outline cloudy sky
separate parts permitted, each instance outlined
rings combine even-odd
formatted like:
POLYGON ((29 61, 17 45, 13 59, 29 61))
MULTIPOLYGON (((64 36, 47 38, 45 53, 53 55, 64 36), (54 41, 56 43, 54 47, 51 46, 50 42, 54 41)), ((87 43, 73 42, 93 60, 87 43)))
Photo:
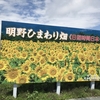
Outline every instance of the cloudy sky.
MULTIPOLYGON (((0 24, 2 20, 8 21, 21 22, 27 23, 40 24, 52 25, 61 26, 69 27, 82 28, 93 29, 100 30, 100 0, 0 0, 0 24)), ((0 26, 1 28, 1 24, 0 26)))

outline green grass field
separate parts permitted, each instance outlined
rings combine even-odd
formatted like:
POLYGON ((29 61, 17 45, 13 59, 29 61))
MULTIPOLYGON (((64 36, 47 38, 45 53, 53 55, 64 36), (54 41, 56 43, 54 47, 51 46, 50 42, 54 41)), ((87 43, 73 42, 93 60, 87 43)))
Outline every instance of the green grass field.
POLYGON ((99 96, 100 96, 100 82, 96 82, 96 89, 92 90, 90 88, 90 83, 88 82, 78 82, 76 83, 61 83, 61 94, 59 95, 56 94, 56 83, 41 83, 35 84, 37 83, 32 84, 28 84, 18 85, 18 94, 17 98, 15 98, 12 96, 13 92, 13 84, 0 84, 0 100, 67 100, 73 98, 78 98, 87 97, 94 96, 92 97, 99 96))

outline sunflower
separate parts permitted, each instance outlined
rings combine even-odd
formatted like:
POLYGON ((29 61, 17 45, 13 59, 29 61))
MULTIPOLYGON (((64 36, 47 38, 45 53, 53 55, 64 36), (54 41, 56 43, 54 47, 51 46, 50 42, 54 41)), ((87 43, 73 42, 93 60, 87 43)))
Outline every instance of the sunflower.
POLYGON ((26 73, 29 73, 31 70, 30 64, 27 62, 25 63, 21 66, 22 71, 26 73))
POLYGON ((63 61, 65 56, 64 53, 61 52, 57 54, 57 58, 59 61, 63 61))
POLYGON ((35 74, 37 74, 42 68, 42 66, 37 66, 35 69, 35 74))
POLYGON ((17 76, 16 83, 18 84, 29 83, 29 77, 26 75, 24 74, 22 75, 18 77, 17 76))
POLYGON ((56 77, 57 82, 62 82, 63 78, 63 73, 58 73, 58 75, 56 77))
POLYGON ((2 70, 6 69, 7 65, 6 67, 5 61, 1 60, 0 61, 0 70, 2 70))
POLYGON ((56 61, 56 56, 49 56, 48 61, 51 63, 55 63, 56 61))
POLYGON ((20 58, 21 58, 21 52, 16 52, 15 55, 15 57, 20 58))
POLYGON ((54 66, 50 66, 47 73, 48 73, 48 75, 52 78, 56 77, 58 73, 58 68, 54 66))
POLYGON ((8 54, 4 51, 2 51, 2 56, 3 58, 7 57, 6 54, 8 54))
POLYGON ((20 74, 20 71, 17 69, 10 69, 6 71, 8 72, 3 76, 5 76, 8 82, 14 82, 20 74))
POLYGON ((87 69, 86 64, 82 63, 84 64, 82 64, 79 66, 83 69, 81 70, 84 71, 87 69))
POLYGON ((34 58, 39 62, 42 56, 38 55, 34 58))
POLYGON ((94 57, 91 55, 88 56, 88 61, 91 62, 95 61, 94 60, 94 57))
POLYGON ((59 71, 59 73, 64 74, 66 72, 66 68, 60 68, 59 71))
POLYGON ((86 59, 85 55, 81 53, 79 53, 78 56, 78 58, 81 63, 85 63, 86 59))
POLYGON ((41 69, 37 74, 39 75, 36 76, 43 77, 47 75, 47 73, 45 69, 41 69))
POLYGON ((85 56, 91 55, 90 54, 90 52, 88 51, 84 51, 85 56))
POLYGON ((41 56, 45 53, 44 52, 43 50, 40 50, 36 53, 39 53, 37 54, 41 56))
POLYGON ((28 60, 32 63, 33 62, 35 62, 35 57, 34 56, 30 56, 28 60))
POLYGON ((13 58, 13 54, 9 53, 5 55, 7 56, 6 57, 10 59, 13 58))
POLYGON ((93 50, 92 53, 92 55, 96 56, 95 55, 97 54, 97 50, 93 50))
POLYGON ((28 55, 28 53, 24 51, 24 52, 21 53, 21 58, 26 59, 28 55))
POLYGON ((70 82, 74 81, 75 76, 72 72, 68 72, 68 73, 64 75, 64 78, 66 82, 70 82))
POLYGON ((41 57, 40 62, 39 60, 40 65, 44 65, 46 63, 46 59, 43 57, 41 57))
POLYGON ((55 50, 50 50, 50 55, 55 55, 55 50))
POLYGON ((88 71, 90 75, 95 75, 96 73, 96 68, 94 67, 89 67, 88 71))
POLYGON ((17 54, 15 53, 20 52, 18 50, 13 48, 12 51, 13 54, 17 54))

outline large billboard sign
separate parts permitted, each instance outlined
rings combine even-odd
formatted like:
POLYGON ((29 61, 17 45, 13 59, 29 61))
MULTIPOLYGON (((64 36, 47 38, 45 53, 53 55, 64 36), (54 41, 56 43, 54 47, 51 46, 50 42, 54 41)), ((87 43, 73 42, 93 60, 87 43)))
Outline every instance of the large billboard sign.
POLYGON ((32 83, 53 82, 69 82, 88 81, 99 81, 100 79, 100 31, 84 29, 72 28, 56 26, 43 25, 35 24, 22 23, 16 22, 2 21, 1 41, 2 45, 0 57, 0 83, 13 82, 19 84, 28 83, 32 83))

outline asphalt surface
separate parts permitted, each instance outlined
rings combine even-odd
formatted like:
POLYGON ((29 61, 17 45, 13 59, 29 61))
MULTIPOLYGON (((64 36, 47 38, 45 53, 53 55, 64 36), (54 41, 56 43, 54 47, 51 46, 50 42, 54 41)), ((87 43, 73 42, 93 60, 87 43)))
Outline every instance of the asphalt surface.
POLYGON ((100 100, 100 97, 85 97, 87 98, 83 98, 73 99, 68 99, 71 100, 100 100))

